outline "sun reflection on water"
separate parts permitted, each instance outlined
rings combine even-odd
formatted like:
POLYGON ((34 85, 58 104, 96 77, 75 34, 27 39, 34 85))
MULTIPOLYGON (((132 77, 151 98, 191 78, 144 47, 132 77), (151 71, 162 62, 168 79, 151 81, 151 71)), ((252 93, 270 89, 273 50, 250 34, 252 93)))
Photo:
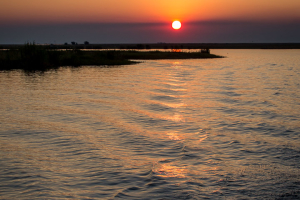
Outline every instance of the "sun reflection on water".
POLYGON ((170 116, 164 116, 163 118, 167 120, 170 120, 176 122, 184 122, 185 121, 183 117, 181 116, 183 115, 177 114, 170 116))
POLYGON ((184 167, 180 167, 168 164, 160 164, 160 165, 156 167, 153 171, 155 171, 153 172, 159 175, 157 176, 166 177, 185 178, 186 178, 186 170, 188 170, 184 167))
POLYGON ((174 132, 171 132, 167 133, 167 134, 171 140, 182 140, 183 139, 182 136, 178 135, 179 134, 174 132))
MULTIPOLYGON (((296 188, 299 181, 298 157, 299 151, 299 114, 297 102, 299 95, 296 75, 298 68, 290 69, 291 65, 287 63, 276 70, 276 66, 263 63, 252 56, 248 60, 255 60, 255 65, 249 65, 244 59, 232 61, 232 66, 227 58, 217 64, 215 60, 155 61, 147 61, 135 66, 127 66, 116 68, 82 67, 70 70, 65 68, 44 75, 26 76, 18 71, 0 73, 2 101, 0 107, 3 111, 0 116, 1 126, 0 152, 4 174, 7 178, 0 185, 8 188, 3 198, 8 199, 27 194, 28 200, 42 194, 46 198, 91 198, 97 195, 101 198, 137 198, 143 195, 151 199, 157 197, 161 199, 167 198, 156 191, 164 191, 168 195, 176 193, 180 190, 188 194, 186 199, 195 194, 206 194, 208 198, 216 199, 224 197, 214 194, 223 192, 235 198, 248 198, 247 194, 275 190, 289 191, 291 187, 296 188), (51 188, 52 195, 42 188, 51 188), (280 183, 280 187, 276 187, 275 183, 280 183), (236 191, 240 191, 238 197, 236 191)), ((176 196, 172 199, 184 198, 176 196)))

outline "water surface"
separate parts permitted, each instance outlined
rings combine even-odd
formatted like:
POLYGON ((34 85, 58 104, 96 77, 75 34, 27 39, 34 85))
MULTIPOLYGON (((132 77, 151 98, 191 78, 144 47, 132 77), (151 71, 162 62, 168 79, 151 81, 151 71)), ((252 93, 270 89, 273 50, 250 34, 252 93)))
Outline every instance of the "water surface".
POLYGON ((222 59, 186 60, 163 60, 145 61, 136 65, 108 68, 88 66, 77 68, 62 68, 45 72, 1 71, 0 76, 0 126, 0 198, 5 199, 206 199, 299 199, 300 195, 300 50, 215 50, 211 53, 228 56, 222 59))

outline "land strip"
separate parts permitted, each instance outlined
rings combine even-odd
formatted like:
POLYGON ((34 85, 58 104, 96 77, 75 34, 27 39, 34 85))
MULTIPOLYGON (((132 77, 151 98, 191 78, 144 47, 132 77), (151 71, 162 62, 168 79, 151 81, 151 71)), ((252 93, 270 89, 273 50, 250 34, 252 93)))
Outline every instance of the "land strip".
POLYGON ((217 58, 221 58, 223 57, 212 54, 210 54, 208 49, 196 52, 183 52, 174 50, 170 51, 146 50, 148 51, 124 50, 88 50, 88 51, 79 49, 61 50, 54 49, 39 45, 31 44, 21 45, 18 49, 14 48, 0 51, 0 70, 22 69, 27 70, 44 70, 56 68, 63 66, 73 66, 94 65, 101 66, 124 65, 137 63, 138 62, 133 60, 162 59, 194 59, 217 58))
MULTIPOLYGON (((50 49, 300 49, 300 43, 164 43, 151 43, 129 44, 88 44, 90 43, 82 44, 76 44, 78 43, 70 44, 43 44, 43 46, 50 49)), ((0 49, 18 49, 25 45, 22 44, 0 44, 0 49)))

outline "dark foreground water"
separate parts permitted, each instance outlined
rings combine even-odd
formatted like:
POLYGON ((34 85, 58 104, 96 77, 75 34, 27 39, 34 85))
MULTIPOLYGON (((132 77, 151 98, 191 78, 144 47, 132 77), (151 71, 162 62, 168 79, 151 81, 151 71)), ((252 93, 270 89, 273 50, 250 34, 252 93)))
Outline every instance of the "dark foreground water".
POLYGON ((213 53, 229 57, 222 59, 200 60, 178 60, 146 61, 140 64, 113 68, 85 67, 75 69, 67 68, 40 73, 25 73, 21 71, 0 71, 0 199, 205 199, 300 199, 300 50, 214 50, 213 53))

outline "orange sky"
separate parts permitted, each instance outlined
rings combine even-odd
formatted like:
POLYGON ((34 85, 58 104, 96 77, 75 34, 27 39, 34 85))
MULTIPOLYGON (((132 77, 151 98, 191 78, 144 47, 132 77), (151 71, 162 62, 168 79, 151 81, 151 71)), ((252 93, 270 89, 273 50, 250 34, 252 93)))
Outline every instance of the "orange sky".
POLYGON ((48 22, 127 22, 167 22, 176 19, 184 21, 226 20, 270 20, 276 22, 276 20, 300 20, 300 0, 253 0, 249 1, 241 0, 152 0, 1 0, 0 5, 0 22, 5 23, 20 23, 37 22, 41 23, 48 22))
POLYGON ((199 42, 300 42, 300 0, 174 0, 0 0, 0 44, 21 44, 27 41, 35 41, 39 43, 61 43, 75 41, 81 43, 87 40, 93 43, 145 43, 168 42, 182 43, 199 42), (171 27, 172 20, 181 20, 182 28, 175 32, 171 27))

